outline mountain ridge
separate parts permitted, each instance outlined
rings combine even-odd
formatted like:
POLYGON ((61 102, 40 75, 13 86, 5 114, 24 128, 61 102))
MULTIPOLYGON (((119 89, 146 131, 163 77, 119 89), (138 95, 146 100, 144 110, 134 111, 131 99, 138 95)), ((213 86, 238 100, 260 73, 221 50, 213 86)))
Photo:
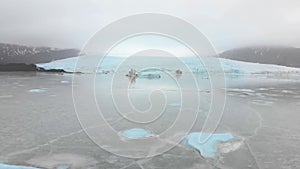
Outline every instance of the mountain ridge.
POLYGON ((255 47, 246 47, 233 49, 225 51, 219 54, 218 53, 218 57, 235 60, 240 61, 265 64, 283 65, 281 66, 295 67, 300 68, 300 48, 281 46, 257 46, 255 47))
POLYGON ((8 44, 4 43, 0 43, 0 65, 11 64, 20 64, 18 63, 28 64, 47 63, 52 61, 57 60, 78 56, 80 51, 77 49, 62 49, 47 47, 35 47, 22 45, 8 44))
MULTIPOLYGON (((254 63, 269 64, 300 68, 300 48, 291 47, 287 46, 253 46, 251 47, 246 47, 231 49, 218 54, 216 57, 254 63)), ((31 64, 48 63, 54 61, 78 56, 81 50, 77 49, 63 49, 47 47, 37 47, 22 45, 12 44, 0 43, 0 65, 13 64, 21 64, 19 63, 27 64, 31 64)))

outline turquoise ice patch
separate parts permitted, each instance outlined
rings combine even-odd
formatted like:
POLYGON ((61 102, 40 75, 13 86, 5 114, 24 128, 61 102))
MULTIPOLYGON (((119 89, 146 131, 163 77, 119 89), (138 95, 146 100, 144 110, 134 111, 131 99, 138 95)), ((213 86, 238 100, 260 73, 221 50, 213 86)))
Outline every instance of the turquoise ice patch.
POLYGON ((207 133, 202 133, 198 132, 200 133, 191 133, 185 137, 185 142, 187 145, 188 146, 198 151, 204 157, 209 158, 213 158, 217 156, 217 144, 221 143, 222 142, 226 142, 231 140, 234 138, 232 134, 228 133, 220 134, 212 134, 209 136, 209 134, 207 133), (203 142, 200 141, 201 136, 205 139, 208 135, 208 139, 203 142))
POLYGON ((121 135, 126 138, 129 139, 139 139, 152 136, 151 132, 147 130, 139 128, 134 128, 132 129, 126 130, 121 132, 121 135))

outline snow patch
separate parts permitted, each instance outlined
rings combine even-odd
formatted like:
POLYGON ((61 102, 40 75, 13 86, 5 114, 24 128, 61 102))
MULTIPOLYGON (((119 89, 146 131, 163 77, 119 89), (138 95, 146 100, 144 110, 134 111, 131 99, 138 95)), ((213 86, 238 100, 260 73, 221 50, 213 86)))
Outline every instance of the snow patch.
POLYGON ((243 142, 242 141, 238 141, 236 142, 232 142, 222 143, 218 145, 218 149, 220 153, 225 154, 238 150, 243 144, 243 142))

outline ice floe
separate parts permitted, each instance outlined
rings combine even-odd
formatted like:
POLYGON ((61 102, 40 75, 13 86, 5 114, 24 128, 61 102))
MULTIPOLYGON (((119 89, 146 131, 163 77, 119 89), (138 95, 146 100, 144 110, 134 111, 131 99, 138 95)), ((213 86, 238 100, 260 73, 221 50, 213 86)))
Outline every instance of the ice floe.
POLYGON ((249 92, 250 93, 255 92, 255 91, 251 89, 247 89, 233 88, 229 88, 225 90, 228 90, 226 91, 233 92, 249 92))
POLYGON ((47 91, 44 89, 30 89, 29 92, 34 93, 41 93, 47 91))
POLYGON ((135 128, 126 130, 120 132, 120 134, 123 138, 130 139, 139 139, 153 136, 153 134, 149 131, 144 129, 138 128, 135 128))
POLYGON ((66 84, 71 83, 68 81, 62 80, 61 83, 66 84))
POLYGON ((298 94, 296 92, 289 90, 282 90, 282 93, 289 94, 298 94))
POLYGON ((218 151, 223 154, 226 154, 237 150, 244 144, 243 141, 235 141, 237 142, 232 142, 220 143, 218 146, 218 151))
POLYGON ((181 104, 179 103, 175 103, 177 102, 168 104, 169 106, 176 107, 181 107, 181 104))
POLYGON ((194 149, 200 153, 203 157, 208 158, 214 158, 217 156, 218 152, 218 144, 221 143, 233 140, 234 138, 234 136, 233 135, 229 133, 219 134, 212 134, 198 132, 192 133, 191 133, 184 138, 186 145, 194 149), (208 136, 208 139, 203 141, 202 143, 201 139, 201 136, 204 137, 208 136))

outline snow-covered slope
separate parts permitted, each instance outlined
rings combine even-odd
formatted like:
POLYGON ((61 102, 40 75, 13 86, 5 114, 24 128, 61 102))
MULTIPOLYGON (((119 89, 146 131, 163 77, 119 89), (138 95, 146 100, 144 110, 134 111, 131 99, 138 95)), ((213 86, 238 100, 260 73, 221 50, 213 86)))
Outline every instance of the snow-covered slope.
MULTIPOLYGON (((91 73, 96 71, 98 72, 109 71, 113 71, 117 69, 119 64, 126 59, 125 58, 115 57, 106 57, 103 61, 98 68, 89 66, 95 62, 95 57, 89 57, 83 56, 86 58, 80 59, 81 63, 76 65, 78 57, 74 58, 70 58, 56 61, 44 64, 37 64, 37 66, 46 70, 58 69, 62 69, 68 72, 74 72, 76 67, 77 72, 87 73, 91 73)), ((253 63, 238 61, 228 59, 218 58, 206 57, 202 60, 210 59, 214 62, 219 62, 222 64, 223 70, 226 73, 248 74, 261 73, 291 73, 300 72, 300 68, 294 68, 282 66, 274 65, 253 63)), ((189 57, 184 58, 179 58, 195 73, 199 73, 206 72, 206 67, 198 60, 200 59, 189 57)), ((167 59, 163 58, 165 60, 161 62, 161 69, 172 70, 180 69, 180 65, 178 66, 171 64, 164 64, 167 59)), ((146 63, 140 64, 138 60, 136 63, 132 63, 131 67, 126 67, 125 72, 131 68, 139 70, 144 68, 140 66, 146 63)), ((147 65, 151 66, 151 60, 141 59, 139 60, 143 62, 148 62, 147 65)), ((214 71, 214 69, 210 70, 217 73, 221 71, 218 67, 214 71)), ((157 66, 157 59, 156 61, 155 61, 157 66)))

